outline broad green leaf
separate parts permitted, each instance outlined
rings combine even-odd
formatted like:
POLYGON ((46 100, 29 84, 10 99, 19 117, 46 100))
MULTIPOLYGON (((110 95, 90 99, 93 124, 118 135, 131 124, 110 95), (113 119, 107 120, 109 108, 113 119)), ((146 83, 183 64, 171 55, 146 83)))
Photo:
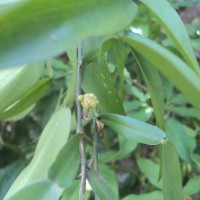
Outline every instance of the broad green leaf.
POLYGON ((160 128, 163 130, 165 129, 164 118, 164 96, 162 86, 162 84, 159 73, 158 73, 157 69, 148 62, 141 56, 139 54, 135 54, 136 58, 137 61, 144 78, 148 88, 149 94, 150 92, 151 100, 153 105, 156 122, 159 128, 160 128))
POLYGON ((83 76, 82 89, 83 89, 85 93, 94 93, 97 97, 99 101, 99 104, 97 108, 102 112, 110 112, 115 113, 124 114, 124 111, 122 103, 111 81, 108 70, 105 66, 96 63, 92 63, 88 65, 83 67, 83 76))
POLYGON ((179 89, 183 92, 193 105, 200 109, 200 94, 200 86, 199 88, 200 83, 200 79, 188 66, 188 65, 179 58, 164 48, 152 41, 137 34, 132 34, 127 37, 123 37, 123 39, 131 45, 138 52, 152 64, 157 68, 179 89))
POLYGON ((79 0, 75 1, 71 0, 52 0, 50 4, 48 0, 30 0, 21 2, 11 9, 9 9, 5 12, 0 13, 0 61, 1 59, 0 68, 19 65, 32 62, 40 61, 59 54, 72 47, 78 39, 90 36, 101 36, 115 33, 124 29, 130 24, 137 12, 137 6, 130 0, 109 0, 111 1, 102 0, 97 3, 95 0, 79 0))
POLYGON ((159 165, 148 159, 143 158, 139 158, 138 160, 137 158, 137 164, 139 167, 142 173, 146 174, 145 175, 153 185, 160 189, 162 189, 162 182, 160 181, 158 182, 159 169, 159 165))
POLYGON ((0 114, 0 120, 4 120, 14 116, 24 111, 31 106, 41 98, 42 98, 47 91, 51 85, 51 79, 47 78, 46 78, 37 82, 28 92, 24 94, 24 96, 15 103, 9 108, 5 111, 1 113, 0 114))
POLYGON ((5 167, 0 169, 0 199, 4 199, 3 198, 16 178, 22 170, 23 170, 27 163, 20 159, 14 162, 10 165, 6 166, 5 167))
POLYGON ((175 107, 171 109, 171 113, 172 112, 180 116, 185 117, 191 118, 195 118, 199 120, 200 120, 200 111, 198 109, 191 107, 190 108, 186 107, 175 107))
POLYGON ((198 193, 200 190, 200 176, 195 176, 197 177, 190 178, 186 185, 184 187, 184 194, 188 195, 192 195, 198 193))
POLYGON ((188 35, 184 25, 179 16, 176 12, 170 5, 167 0, 142 0, 142 4, 143 2, 147 7, 149 9, 153 12, 155 16, 159 19, 161 23, 165 28, 168 34, 176 46, 177 48, 183 56, 191 68, 200 76, 200 70, 192 48, 190 39, 188 35))
POLYGON ((78 133, 68 140, 68 141, 65 145, 61 150, 58 155, 55 161, 52 165, 49 170, 49 178, 53 181, 60 185, 61 187, 66 188, 70 186, 76 175, 79 168, 80 161, 79 142, 80 135, 78 133))
POLYGON ((6 197, 8 197, 23 187, 23 186, 28 184, 34 181, 44 179, 48 177, 48 170, 50 167, 54 162, 58 154, 67 141, 70 130, 71 120, 71 113, 69 109, 68 108, 64 108, 62 107, 54 113, 50 120, 43 131, 40 138, 36 148, 36 150, 33 158, 29 165, 26 167, 18 177, 8 192, 6 197))
POLYGON ((100 174, 96 171, 92 169, 89 169, 87 172, 87 178, 94 192, 99 198, 99 199, 106 200, 116 200, 118 199, 114 192, 112 190, 110 186, 100 174))
POLYGON ((190 163, 192 163, 192 160, 191 155, 194 150, 196 146, 196 143, 195 138, 188 135, 187 134, 185 129, 183 125, 178 121, 174 119, 168 119, 166 123, 166 131, 168 139, 170 139, 175 145, 179 155, 182 159, 190 163))
POLYGON ((20 190, 8 198, 3 199, 6 200, 48 200, 55 200, 59 199, 61 192, 57 185, 52 183, 53 182, 45 181, 38 181, 33 183, 32 183, 24 187, 20 190))
POLYGON ((40 78, 43 67, 42 65, 33 65, 29 66, 23 66, 12 69, 5 69, 0 71, 0 112, 2 112, 5 110, 10 106, 21 98, 38 80, 40 78))
POLYGON ((138 194, 140 195, 133 194, 129 195, 122 199, 123 200, 163 200, 162 193, 163 192, 158 191, 154 191, 154 192, 143 194, 138 194))
POLYGON ((105 114, 101 114, 100 117, 101 121, 111 128, 118 134, 130 140, 134 140, 135 142, 153 145, 159 144, 166 136, 164 132, 158 128, 149 124, 139 121, 135 119, 120 115, 107 113, 105 114))
POLYGON ((164 200, 183 200, 183 196, 182 181, 180 165, 178 156, 175 145, 171 142, 170 141, 166 141, 161 145, 163 146, 162 153, 162 172, 163 190, 163 194, 164 200))

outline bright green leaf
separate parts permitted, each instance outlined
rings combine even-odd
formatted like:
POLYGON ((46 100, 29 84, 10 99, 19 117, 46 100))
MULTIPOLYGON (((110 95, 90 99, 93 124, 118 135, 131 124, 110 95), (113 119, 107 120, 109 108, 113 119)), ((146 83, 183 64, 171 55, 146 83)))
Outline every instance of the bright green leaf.
POLYGON ((195 176, 197 177, 190 178, 186 185, 184 187, 184 194, 188 195, 192 195, 198 193, 200 190, 200 176, 195 176))
POLYGON ((149 124, 142 122, 132 118, 115 114, 111 114, 107 113, 108 114, 101 114, 100 117, 101 121, 111 128, 118 134, 124 137, 134 141, 137 142, 151 145, 155 145, 160 143, 166 136, 164 132, 158 128, 149 124))
POLYGON ((98 107, 101 112, 110 112, 115 113, 124 114, 124 111, 122 103, 110 79, 109 73, 105 66, 97 64, 98 63, 92 63, 88 65, 83 67, 83 78, 82 89, 83 89, 85 93, 94 93, 97 97, 99 101, 98 107))
POLYGON ((188 63, 200 77, 200 70, 192 48, 190 39, 188 35, 184 25, 179 16, 176 12, 170 5, 167 0, 142 0, 142 4, 143 2, 147 7, 149 9, 155 14, 165 28, 170 37, 175 44, 178 49, 188 63))
POLYGON ((137 34, 132 34, 128 36, 130 37, 123 37, 123 39, 131 45, 138 52, 152 64, 157 68, 170 80, 174 83, 176 87, 182 91, 191 102, 195 106, 200 109, 200 95, 196 95, 200 93, 200 78, 190 69, 186 63, 185 63, 179 58, 170 52, 166 49, 152 41, 137 34))
POLYGON ((70 130, 71 120, 71 113, 69 109, 63 108, 61 108, 55 112, 48 123, 43 131, 36 148, 36 150, 33 158, 29 165, 26 167, 18 177, 8 192, 6 197, 9 197, 24 186, 36 180, 39 180, 44 179, 48 177, 48 170, 55 160, 58 154, 67 141, 70 130))
POLYGON ((92 169, 89 169, 87 172, 87 178, 94 192, 99 198, 99 199, 106 200, 116 200, 118 199, 114 192, 112 190, 110 186, 100 174, 96 171, 92 169))
POLYGON ((137 12, 137 6, 130 0, 109 0, 111 1, 102 0, 97 3, 95 0, 79 0, 75 1, 71 0, 53 0, 50 2, 46 0, 32 0, 28 1, 22 1, 13 8, 0 13, 0 61, 1 59, 0 67, 16 66, 19 65, 32 62, 40 61, 59 54, 72 47, 79 38, 84 38, 88 36, 101 36, 115 33, 125 28, 130 24, 137 12))
POLYGON ((5 200, 48 200, 55 200, 59 199, 61 192, 58 187, 51 182, 47 181, 39 181, 32 183, 24 187, 20 190, 8 198, 3 199, 5 200))
POLYGON ((171 142, 170 141, 166 141, 161 145, 163 145, 162 154, 162 172, 163 190, 163 194, 164 200, 183 200, 183 196, 182 181, 180 165, 178 156, 175 145, 171 142))
POLYGON ((68 140, 68 141, 59 153, 55 161, 52 165, 49 170, 49 178, 60 185, 61 187, 66 188, 71 184, 75 177, 79 168, 80 161, 79 142, 80 135, 78 133, 68 140))

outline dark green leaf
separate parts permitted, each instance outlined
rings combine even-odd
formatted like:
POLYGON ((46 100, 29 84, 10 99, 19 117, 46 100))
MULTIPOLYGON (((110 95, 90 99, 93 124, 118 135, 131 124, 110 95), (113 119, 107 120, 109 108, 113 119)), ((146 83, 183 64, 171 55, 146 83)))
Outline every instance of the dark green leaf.
POLYGON ((59 54, 72 47, 79 38, 83 38, 89 36, 103 36, 103 35, 115 33, 125 28, 129 25, 136 14, 137 6, 130 0, 109 0, 111 1, 102 0, 97 3, 95 0, 79 0, 75 1, 71 0, 53 0, 50 2, 46 0, 32 0, 28 1, 22 1, 13 8, 0 13, 0 61, 1 59, 0 67, 16 66, 17 65, 43 60, 59 54))
POLYGON ((59 198, 61 191, 56 185, 48 181, 39 181, 32 183, 24 187, 20 190, 8 198, 4 199, 7 200, 48 200, 55 200, 59 199, 59 198))
POLYGON ((200 74, 200 70, 191 45, 190 39, 188 35, 184 25, 179 16, 176 12, 170 5, 167 1, 168 0, 153 0, 155 1, 149 0, 142 0, 142 1, 147 7, 149 9, 155 14, 165 28, 170 37, 175 44, 178 49, 188 63, 194 70, 199 76, 200 74))
POLYGON ((166 136, 164 132, 158 128, 149 124, 136 120, 135 119, 119 115, 113 114, 108 114, 110 113, 106 114, 101 114, 100 117, 101 121, 111 128, 118 134, 124 137, 134 141, 137 142, 151 145, 155 145, 160 143, 166 136))
POLYGON ((122 103, 112 83, 111 82, 111 78, 109 77, 109 73, 105 66, 97 64, 98 63, 92 63, 87 66, 83 67, 83 78, 82 89, 83 89, 85 93, 94 93, 97 97, 99 101, 99 103, 98 107, 101 112, 111 112, 115 113, 124 114, 124 111, 122 103))
POLYGON ((13 105, 8 109, 0 114, 0 120, 4 120, 14 116, 24 111, 31 106, 41 98, 43 97, 43 96, 47 91, 51 85, 51 79, 47 78, 46 78, 39 81, 31 88, 30 89, 27 93, 23 94, 25 95, 20 99, 13 105))
POLYGON ((128 37, 123 37, 123 39, 129 43, 132 47, 157 68, 170 80, 174 83, 176 87, 182 91, 191 102, 195 106, 200 109, 200 95, 196 95, 200 93, 200 79, 196 74, 195 72, 190 69, 186 63, 185 63, 179 58, 170 52, 154 42, 137 34, 132 34, 128 37))
POLYGON ((161 145, 163 145, 162 154, 162 174, 163 188, 163 192, 164 200, 183 200, 183 196, 182 181, 180 165, 178 156, 175 145, 171 142, 170 141, 166 141, 161 145))
POLYGON ((7 197, 9 197, 24 186, 32 182, 37 180, 46 179, 48 176, 48 170, 55 160, 58 154, 67 141, 70 130, 71 122, 71 114, 70 110, 62 107, 54 113, 50 120, 43 131, 36 148, 34 156, 31 162, 30 163, 22 172, 18 177, 8 192, 6 196, 7 197))
POLYGON ((79 168, 80 159, 79 144, 79 140, 80 136, 78 133, 71 138, 70 139, 61 150, 58 155, 55 161, 52 165, 49 170, 49 178, 60 185, 61 187, 66 188, 70 186, 76 175, 79 168))
POLYGON ((89 169, 87 172, 87 178, 94 192, 99 198, 99 199, 104 200, 116 200, 118 199, 114 192, 112 190, 109 185, 101 175, 96 171, 92 169, 89 169))

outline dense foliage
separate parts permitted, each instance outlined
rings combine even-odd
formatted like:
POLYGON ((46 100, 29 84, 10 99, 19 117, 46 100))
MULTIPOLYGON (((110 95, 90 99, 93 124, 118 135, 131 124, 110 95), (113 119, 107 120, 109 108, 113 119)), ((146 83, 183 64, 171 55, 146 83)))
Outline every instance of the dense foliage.
POLYGON ((189 24, 184 24, 175 10, 195 4, 199 1, 191 1, 143 0, 139 1, 125 0, 103 0, 99 1, 91 0, 26 0, 16 0, 4 3, 0 0, 0 139, 0 199, 11 200, 67 200, 88 199, 115 200, 119 199, 126 200, 187 200, 200 198, 200 142, 199 138, 200 130, 200 78, 199 57, 195 57, 195 52, 200 51, 200 20, 195 19, 189 24), (87 183, 85 195, 80 198, 79 194, 82 160, 79 147, 80 137, 85 139, 85 149, 87 157, 87 183), (80 73, 77 57, 77 41, 82 41, 83 62, 80 73), (80 103, 82 109, 84 133, 77 131, 78 109, 80 103), (77 96, 77 86, 81 86, 81 96, 77 96))

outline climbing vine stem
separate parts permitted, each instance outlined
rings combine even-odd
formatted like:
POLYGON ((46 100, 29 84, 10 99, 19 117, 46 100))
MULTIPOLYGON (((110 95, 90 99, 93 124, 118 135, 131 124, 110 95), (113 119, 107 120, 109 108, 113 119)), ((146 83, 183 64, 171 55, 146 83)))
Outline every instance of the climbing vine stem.
POLYGON ((77 46, 77 59, 78 57, 77 73, 78 77, 76 91, 76 98, 77 116, 77 131, 76 129, 77 134, 80 134, 80 146, 81 164, 81 183, 79 193, 79 200, 83 200, 86 186, 86 166, 87 160, 85 150, 85 145, 84 132, 82 122, 82 110, 80 102, 78 99, 78 97, 81 93, 81 81, 82 77, 81 73, 83 64, 82 57, 83 57, 82 54, 83 49, 82 48, 82 42, 83 41, 79 40, 77 46))

